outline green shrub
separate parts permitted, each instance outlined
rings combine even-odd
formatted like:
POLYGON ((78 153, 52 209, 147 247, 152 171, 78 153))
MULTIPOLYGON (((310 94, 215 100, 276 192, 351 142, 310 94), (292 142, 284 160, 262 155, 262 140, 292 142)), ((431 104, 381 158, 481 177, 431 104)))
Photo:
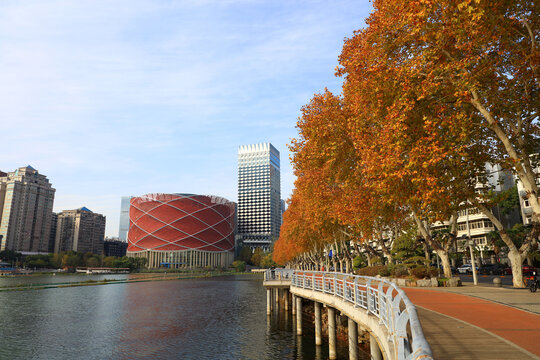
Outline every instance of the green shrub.
POLYGON ((273 261, 272 257, 272 253, 269 253, 262 257, 262 259, 260 265, 263 268, 268 268, 275 267, 278 265, 273 261))
POLYGON ((403 265, 399 264, 401 265, 396 265, 393 271, 393 276, 397 277, 398 278, 410 276, 409 269, 407 266, 403 265))
POLYGON ((365 267, 361 268, 356 271, 356 274, 364 276, 373 276, 371 277, 378 275, 382 270, 386 268, 384 265, 374 265, 376 266, 365 267))
POLYGON ((447 283, 449 279, 447 278, 439 278, 438 281, 438 286, 441 287, 446 287, 446 283, 447 283))
POLYGON ((387 277, 392 275, 392 272, 390 266, 386 265, 388 266, 383 266, 383 267, 379 272, 378 274, 381 276, 387 277))
POLYGON ((361 268, 365 266, 365 261, 363 256, 359 255, 357 255, 353 260, 353 269, 356 270, 361 268))
POLYGON ((232 265, 238 273, 239 272, 244 272, 246 268, 246 262, 239 260, 237 260, 233 262, 232 265))
POLYGON ((410 269, 410 272, 413 277, 417 279, 422 279, 426 277, 427 277, 427 269, 423 266, 418 266, 410 269))
POLYGON ((436 269, 438 268, 432 267, 427 268, 429 269, 429 277, 437 277, 439 274, 438 270, 436 269))
POLYGON ((429 278, 437 276, 438 272, 436 268, 424 266, 416 266, 418 267, 411 268, 410 271, 411 275, 418 279, 429 278))

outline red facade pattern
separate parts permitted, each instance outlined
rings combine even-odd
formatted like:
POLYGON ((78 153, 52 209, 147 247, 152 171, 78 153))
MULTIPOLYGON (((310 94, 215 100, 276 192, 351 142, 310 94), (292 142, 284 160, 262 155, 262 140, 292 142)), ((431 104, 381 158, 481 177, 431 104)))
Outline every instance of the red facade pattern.
POLYGON ((147 250, 173 251, 194 250, 220 252, 234 250, 235 204, 221 197, 185 194, 149 194, 139 197, 133 197, 130 202, 129 214, 128 251, 135 252, 147 250))

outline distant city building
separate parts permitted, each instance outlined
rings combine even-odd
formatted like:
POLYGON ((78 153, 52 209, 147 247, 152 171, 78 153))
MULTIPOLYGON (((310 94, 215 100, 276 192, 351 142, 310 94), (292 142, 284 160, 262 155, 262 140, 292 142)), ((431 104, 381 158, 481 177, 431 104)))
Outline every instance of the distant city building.
MULTIPOLYGON (((457 222, 457 238, 463 240, 458 240, 458 251, 465 251, 465 242, 464 238, 470 238, 474 241, 480 252, 482 259, 485 251, 493 251, 493 245, 489 240, 487 235, 492 231, 496 230, 494 224, 478 209, 473 207, 459 211, 457 222)), ((509 170, 504 170, 498 165, 494 165, 486 164, 486 169, 488 184, 477 183, 476 189, 480 191, 490 190, 498 193, 509 190, 515 185, 514 178, 509 170)), ((499 219, 505 228, 510 228, 514 225, 519 222, 519 214, 516 208, 516 213, 508 214, 502 214, 499 208, 496 206, 491 208, 491 212, 499 219)))
POLYGON ((47 253, 49 248, 53 203, 55 191, 46 176, 41 174, 30 166, 19 168, 13 172, 5 173, 0 178, 0 209, 1 219, 0 226, 1 250, 9 249, 21 252, 47 253))
POLYGON ((58 219, 58 214, 53 212, 52 214, 51 223, 51 228, 49 240, 48 252, 50 253, 54 253, 56 238, 57 223, 58 219))
POLYGON ((280 175, 280 153, 270 142, 261 144, 247 145, 240 146, 238 152, 239 171, 238 176, 238 234, 243 246, 247 246, 253 249, 259 247, 266 251, 270 249, 272 242, 278 238, 281 224, 280 175))
POLYGON ((216 267, 228 267, 234 259, 235 219, 235 204, 221 197, 187 194, 149 194, 139 197, 132 198, 129 212, 130 220, 127 255, 131 257, 145 257, 149 268, 167 267, 171 268, 216 267))
POLYGON ((106 238, 104 242, 104 255, 106 256, 110 256, 121 257, 126 256, 126 254, 128 243, 124 241, 121 241, 117 238, 106 238))
MULTIPOLYGON (((480 252, 481 261, 487 255, 492 255, 491 253, 494 249, 493 245, 489 239, 488 234, 496 229, 494 225, 487 216, 475 207, 471 206, 458 212, 457 227, 457 251, 463 252, 467 255, 465 243, 468 238, 472 239, 480 252)), ((514 179, 510 171, 504 170, 498 165, 494 165, 486 164, 487 183, 477 182, 476 189, 480 192, 488 190, 496 192, 506 191, 514 186, 514 179)), ((515 212, 508 214, 503 214, 497 206, 490 208, 493 215, 499 219, 505 228, 510 228, 515 224, 519 222, 519 214, 517 208, 515 212)), ((440 222, 431 227, 432 231, 448 228, 450 222, 440 222)))
POLYGON ((121 205, 119 225, 119 236, 118 236, 121 241, 127 241, 127 235, 129 228, 129 213, 130 201, 132 197, 133 196, 125 196, 121 198, 121 205))
POLYGON ((55 253, 71 250, 84 253, 89 252, 96 254, 103 254, 103 247, 106 219, 104 215, 94 213, 86 207, 73 210, 65 210, 58 214, 57 233, 55 243, 55 253))

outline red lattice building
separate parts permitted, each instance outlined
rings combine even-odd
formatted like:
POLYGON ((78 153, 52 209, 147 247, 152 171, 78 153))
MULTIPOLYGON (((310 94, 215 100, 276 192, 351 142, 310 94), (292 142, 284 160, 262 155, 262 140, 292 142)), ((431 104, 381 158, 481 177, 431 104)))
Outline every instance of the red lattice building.
POLYGON ((139 197, 135 197, 130 200, 129 217, 128 246, 127 252, 128 256, 147 258, 149 268, 166 267, 172 268, 189 267, 226 267, 233 261, 235 241, 235 204, 221 197, 189 194, 150 194, 139 197))

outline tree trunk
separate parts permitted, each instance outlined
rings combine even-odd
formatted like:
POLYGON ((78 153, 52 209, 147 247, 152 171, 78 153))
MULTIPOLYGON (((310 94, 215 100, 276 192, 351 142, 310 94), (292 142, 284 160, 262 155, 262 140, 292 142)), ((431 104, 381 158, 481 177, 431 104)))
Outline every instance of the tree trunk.
POLYGON ((428 248, 428 246, 426 242, 424 242, 423 245, 425 257, 426 260, 429 261, 431 260, 430 255, 428 248))
POLYGON ((393 259, 392 255, 390 251, 386 245, 385 241, 381 236, 378 240, 378 242, 381 248, 384 255, 387 259, 389 264, 391 264, 393 263, 393 259))
POLYGON ((509 251, 508 256, 511 266, 513 279, 513 286, 516 288, 524 288, 525 286, 523 280, 522 263, 523 259, 520 254, 518 250, 514 248, 509 251))
POLYGON ((346 241, 342 239, 341 244, 344 250, 345 272, 348 273, 350 272, 352 268, 352 264, 353 258, 352 258, 350 249, 346 241))
MULTIPOLYGON (((424 247, 426 258, 426 260, 430 260, 430 255, 428 251, 427 244, 429 244, 440 258, 443 264, 443 270, 445 277, 451 278, 451 270, 449 260, 449 252, 448 250, 450 246, 449 239, 448 240, 445 247, 440 241, 435 241, 430 235, 424 225, 416 215, 413 211, 413 215, 416 222, 421 233, 425 240, 424 247)), ((455 230, 454 228, 450 230, 455 230)))
POLYGON ((443 267, 443 271, 445 278, 451 278, 452 276, 448 252, 449 251, 439 250, 435 252, 439 257, 441 261, 443 267))
POLYGON ((352 260, 350 258, 346 258, 345 260, 346 266, 346 273, 352 273, 352 260))
POLYGON ((538 187, 536 183, 536 174, 533 169, 530 158, 528 153, 521 153, 521 155, 517 152, 510 138, 505 129, 490 112, 488 108, 481 103, 477 90, 470 90, 472 97, 470 100, 471 104, 479 111, 489 124, 491 129, 496 135, 504 147, 510 159, 514 160, 514 169, 526 192, 529 203, 533 210, 532 219, 533 223, 540 223, 540 202, 538 198, 538 187))
POLYGON ((474 199, 472 202, 478 209, 488 217, 497 229, 503 241, 509 249, 508 258, 509 258, 512 270, 513 282, 513 286, 517 288, 524 288, 525 286, 523 281, 522 266, 523 259, 527 256, 529 247, 522 246, 523 251, 518 250, 515 244, 505 230, 501 222, 489 210, 486 206, 474 199))

